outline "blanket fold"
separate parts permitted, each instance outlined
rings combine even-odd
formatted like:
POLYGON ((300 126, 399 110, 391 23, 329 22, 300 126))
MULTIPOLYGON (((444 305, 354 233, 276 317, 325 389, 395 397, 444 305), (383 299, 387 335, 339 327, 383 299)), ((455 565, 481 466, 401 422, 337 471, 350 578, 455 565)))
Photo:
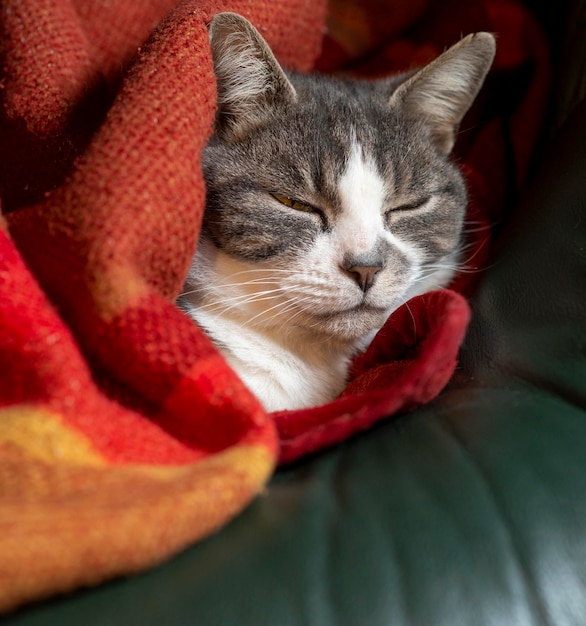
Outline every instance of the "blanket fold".
POLYGON ((547 52, 536 23, 518 3, 504 0, 451 1, 440 13, 430 0, 400 10, 384 0, 332 0, 328 7, 328 31, 324 38, 326 1, 141 0, 1 0, 0 13, 0 199, 6 219, 0 223, 0 611, 43 597, 150 567, 224 525, 263 490, 275 466, 335 444, 386 417, 432 400, 451 378, 469 316, 468 301, 476 273, 489 259, 493 227, 522 181, 546 102, 547 52), (348 72, 365 77, 401 70, 430 60, 465 31, 488 29, 499 35, 499 53, 485 93, 469 116, 456 150, 471 186, 466 266, 449 289, 423 295, 398 310, 355 363, 348 387, 336 401, 315 409, 267 414, 199 329, 174 306, 196 244, 206 198, 199 157, 212 129, 217 99, 206 27, 214 13, 229 10, 243 14, 259 28, 282 63, 292 69, 348 72), (517 84, 514 95, 503 85, 517 84))

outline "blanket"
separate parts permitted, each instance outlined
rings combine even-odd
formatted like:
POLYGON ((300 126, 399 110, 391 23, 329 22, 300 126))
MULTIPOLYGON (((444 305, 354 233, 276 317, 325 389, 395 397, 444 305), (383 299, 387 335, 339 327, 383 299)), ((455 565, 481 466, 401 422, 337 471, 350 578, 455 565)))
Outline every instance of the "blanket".
POLYGON ((10 610, 26 602, 151 567, 222 527, 263 491, 275 467, 341 441, 379 421, 432 400, 451 379, 470 313, 468 301, 479 269, 487 265, 497 227, 523 181, 546 101, 549 59, 543 37, 532 15, 514 0, 414 0, 408 4, 381 0, 302 0, 110 0, 0 0, 0 14, 0 256, 0 610, 10 610), (216 103, 215 84, 206 27, 214 13, 229 10, 241 13, 257 26, 283 65, 301 71, 339 72, 364 77, 380 76, 426 63, 468 31, 489 30, 498 35, 498 55, 485 89, 463 124, 455 155, 469 181, 470 193, 465 266, 450 288, 416 298, 393 314, 365 354, 357 357, 347 389, 334 402, 314 409, 267 414, 199 329, 174 306, 195 247, 206 198, 199 157, 212 130, 216 103))

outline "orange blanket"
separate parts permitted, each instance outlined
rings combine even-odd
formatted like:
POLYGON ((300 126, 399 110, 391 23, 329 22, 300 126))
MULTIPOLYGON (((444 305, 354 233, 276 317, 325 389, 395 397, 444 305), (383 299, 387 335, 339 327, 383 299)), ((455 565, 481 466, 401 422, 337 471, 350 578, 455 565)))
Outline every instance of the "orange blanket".
POLYGON ((451 377, 469 313, 466 299, 472 283, 465 274, 448 290, 425 295, 397 312, 355 366, 352 380, 341 398, 323 408, 267 415, 194 324, 173 307, 195 247, 205 196, 198 157, 211 131, 215 107, 215 87, 206 27, 213 13, 229 9, 247 16, 262 32, 283 64, 296 70, 342 70, 368 77, 426 62, 466 32, 491 29, 499 35, 499 54, 485 93, 466 122, 457 151, 471 185, 469 260, 476 267, 486 263, 492 229, 522 179, 544 107, 548 59, 539 30, 528 13, 510 0, 436 3, 417 0, 404 7, 387 0, 336 0, 329 5, 329 30, 324 40, 325 1, 294 0, 150 0, 111 0, 0 0, 0 198, 5 217, 0 226, 0 611, 31 600, 149 567, 222 526, 263 489, 278 461, 284 462, 332 444, 389 415, 431 400, 451 377))

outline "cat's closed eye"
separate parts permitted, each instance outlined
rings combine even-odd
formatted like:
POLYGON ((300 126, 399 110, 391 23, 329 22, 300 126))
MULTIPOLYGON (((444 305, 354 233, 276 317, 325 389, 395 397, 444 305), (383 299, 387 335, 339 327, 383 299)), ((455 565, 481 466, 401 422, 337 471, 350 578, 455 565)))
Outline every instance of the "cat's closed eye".
POLYGON ((418 209, 422 208, 430 201, 431 197, 423 197, 410 202, 394 206, 386 211, 386 216, 389 217, 393 213, 397 213, 414 211, 418 209))
POLYGON ((289 197, 276 193, 269 194, 276 200, 280 203, 288 207, 299 211, 311 213, 314 212, 318 212, 318 210, 310 205, 289 197))
POLYGON ((289 208, 291 208, 297 211, 315 216, 320 220, 323 230, 327 231, 329 227, 329 223, 325 213, 321 210, 311 205, 278 193, 270 193, 271 196, 281 204, 289 208))

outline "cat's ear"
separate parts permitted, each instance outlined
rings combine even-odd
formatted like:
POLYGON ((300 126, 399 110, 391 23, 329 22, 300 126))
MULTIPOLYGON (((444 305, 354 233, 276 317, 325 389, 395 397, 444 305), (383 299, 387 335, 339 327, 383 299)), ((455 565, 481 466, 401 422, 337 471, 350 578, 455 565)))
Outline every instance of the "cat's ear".
POLYGON ((436 59, 411 76, 394 91, 390 102, 400 102, 407 112, 427 121, 431 129, 432 135, 438 146, 445 154, 449 153, 453 147, 460 122, 478 94, 494 58, 496 45, 494 36, 490 33, 480 32, 466 37, 450 48, 436 59))
POLYGON ((290 103, 296 100, 296 92, 266 42, 250 22, 238 14, 225 12, 215 15, 209 26, 209 33, 218 88, 218 114, 216 131, 228 139, 236 140, 263 121, 273 107, 290 103))

